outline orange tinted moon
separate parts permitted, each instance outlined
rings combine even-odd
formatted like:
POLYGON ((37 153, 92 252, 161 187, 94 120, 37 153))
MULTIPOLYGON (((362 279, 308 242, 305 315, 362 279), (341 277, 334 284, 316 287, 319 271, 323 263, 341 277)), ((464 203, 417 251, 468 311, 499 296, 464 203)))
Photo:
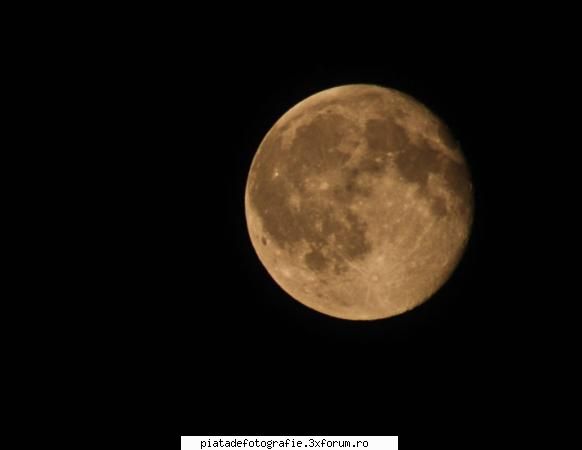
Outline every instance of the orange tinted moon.
POLYGON ((276 283, 293 298, 310 308, 333 317, 355 320, 372 320, 398 315, 423 303, 445 283, 459 262, 469 236, 473 215, 473 195, 469 171, 460 149, 443 122, 417 100, 396 90, 370 85, 346 85, 322 91, 302 101, 285 113, 266 134, 256 153, 249 172, 245 194, 245 211, 250 238, 260 260, 276 283))

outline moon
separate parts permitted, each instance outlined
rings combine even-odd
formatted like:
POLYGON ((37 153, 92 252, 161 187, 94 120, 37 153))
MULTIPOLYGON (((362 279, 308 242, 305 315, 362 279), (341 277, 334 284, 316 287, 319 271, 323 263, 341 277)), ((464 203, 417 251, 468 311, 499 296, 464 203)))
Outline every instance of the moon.
POLYGON ((474 208, 473 192, 470 173, 460 148, 443 121, 417 100, 399 91, 379 86, 362 84, 339 86, 316 93, 291 108, 273 125, 262 141, 251 164, 245 191, 245 213, 250 239, 259 259, 277 284, 292 297, 309 308, 333 317, 351 320, 376 320, 401 314, 425 302, 445 283, 459 263, 470 234, 474 208))

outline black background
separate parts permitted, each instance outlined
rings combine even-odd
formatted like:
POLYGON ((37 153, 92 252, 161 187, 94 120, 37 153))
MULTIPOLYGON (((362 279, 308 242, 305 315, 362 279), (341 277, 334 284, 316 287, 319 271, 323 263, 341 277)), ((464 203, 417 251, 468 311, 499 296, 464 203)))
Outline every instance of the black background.
MULTIPOLYGON (((19 51, 14 44, 27 38, 25 30, 9 37, 23 64, 14 66, 24 86, 6 85, 37 123, 26 123, 17 153, 26 161, 7 195, 30 188, 34 195, 19 203, 33 213, 22 239, 7 235, 7 240, 39 247, 20 251, 45 277, 26 272, 16 304, 24 310, 20 316, 6 314, 7 323, 18 324, 7 346, 31 338, 31 351, 18 352, 33 365, 27 389, 47 391, 55 398, 20 402, 44 423, 63 405, 62 392, 71 392, 77 403, 68 408, 79 421, 104 431, 136 421, 138 435, 148 436, 167 420, 171 435, 372 434, 428 437, 474 432, 466 447, 492 430, 494 436, 523 429, 535 436, 548 423, 571 405, 568 378, 575 378, 579 349, 569 350, 579 325, 567 325, 568 307, 579 303, 575 291, 566 289, 566 279, 577 281, 574 217, 578 210, 577 137, 579 116, 571 67, 579 53, 570 49, 575 40, 565 11, 553 14, 545 5, 509 8, 469 4, 436 14, 419 5, 410 13, 396 11, 394 2, 375 6, 335 4, 321 15, 297 5, 261 5, 258 12, 221 3, 216 15, 197 4, 190 13, 145 10, 92 12, 69 21, 70 10, 58 15, 68 26, 38 15, 45 28, 30 37, 30 51, 19 51), (425 304, 403 315, 375 322, 349 322, 321 315, 293 300, 275 284, 257 258, 247 234, 244 212, 244 189, 252 158, 266 132, 285 111, 308 96, 326 88, 349 83, 373 83, 401 90, 428 106, 449 125, 462 147, 472 173, 475 193, 475 222, 465 255, 449 281, 425 304), (39 295, 27 293, 25 287, 39 288, 39 295)), ((57 432, 76 429, 72 423, 60 419, 57 432)), ((9 113, 19 121, 19 109, 9 113)))
MULTIPOLYGON (((546 146, 534 131, 547 120, 538 114, 546 99, 538 84, 550 63, 528 39, 495 39, 488 35, 437 43, 426 36, 389 46, 337 43, 332 38, 286 42, 264 36, 256 41, 199 43, 190 51, 164 49, 152 60, 141 100, 146 119, 139 129, 146 143, 136 153, 136 173, 142 186, 137 196, 144 201, 150 233, 141 252, 155 269, 143 283, 149 318, 147 338, 163 376, 159 385, 178 434, 398 434, 419 424, 477 423, 492 410, 496 421, 511 425, 513 415, 536 402, 523 379, 531 377, 553 320, 548 313, 541 324, 538 320, 549 298, 537 280, 537 263, 546 246, 539 236, 552 214, 535 215, 540 209, 539 174, 546 146), (301 305, 278 287, 258 260, 247 233, 244 212, 244 189, 252 158, 266 132, 285 111, 306 97, 329 87, 352 83, 372 83, 398 89, 418 99, 443 119, 460 143, 472 172, 475 196, 475 220, 466 253, 450 280, 427 303, 398 317, 371 322, 351 322, 324 316, 301 305)), ((543 207, 549 212, 556 204, 546 200, 543 207)))

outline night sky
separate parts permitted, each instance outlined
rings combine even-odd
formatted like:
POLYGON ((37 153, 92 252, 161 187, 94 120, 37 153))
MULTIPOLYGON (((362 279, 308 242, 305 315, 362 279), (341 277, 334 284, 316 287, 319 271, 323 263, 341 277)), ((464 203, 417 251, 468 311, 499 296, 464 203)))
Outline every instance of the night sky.
POLYGON ((160 288, 157 301, 164 312, 157 325, 168 360, 167 392, 178 434, 399 434, 413 423, 469 421, 473 414, 491 407, 508 425, 513 405, 531 402, 521 382, 527 371, 522 364, 536 355, 544 341, 534 320, 544 307, 531 297, 533 272, 524 269, 534 264, 533 241, 543 251, 538 235, 540 220, 532 228, 531 215, 538 207, 532 173, 543 147, 524 143, 524 134, 540 125, 531 106, 531 74, 544 63, 496 42, 467 45, 461 41, 444 49, 431 45, 385 57, 357 48, 327 51, 319 47, 308 53, 290 45, 275 55, 266 47, 241 46, 197 51, 187 60, 166 56, 168 65, 156 94, 162 126, 156 131, 151 151, 146 152, 152 172, 146 176, 156 213, 150 218, 162 237, 156 240, 162 269, 155 282, 160 288), (460 144, 472 173, 475 197, 475 221, 464 257, 448 282, 425 304, 400 316, 374 322, 350 322, 322 315, 295 301, 274 282, 256 256, 247 233, 244 212, 244 189, 251 160, 265 134, 280 116, 303 98, 327 88, 349 83, 372 83, 401 90, 423 103, 446 122, 460 144))
POLYGON ((569 312, 580 304, 579 219, 580 151, 579 50, 579 14, 534 1, 524 5, 465 2, 448 11, 441 2, 435 3, 438 14, 416 3, 408 14, 396 11, 398 3, 311 2, 310 7, 280 2, 241 2, 197 2, 183 10, 141 5, 124 14, 120 5, 88 11, 29 8, 6 35, 6 97, 7 130, 18 138, 5 140, 6 195, 8 230, 6 244, 19 250, 7 257, 9 288, 16 273, 16 295, 5 288, 6 361, 7 391, 21 399, 7 414, 20 423, 48 426, 58 438, 83 429, 84 440, 102 437, 114 428, 130 439, 148 438, 167 424, 173 446, 181 435, 398 435, 401 448, 447 450, 454 435, 463 449, 540 448, 538 437, 553 420, 562 428, 579 429, 580 314, 569 312), (294 300, 277 285, 257 257, 245 226, 244 191, 251 162, 265 134, 287 110, 311 95, 333 86, 366 82, 396 89, 417 99, 444 121, 458 141, 472 175, 475 203, 473 229, 463 258, 445 285, 426 303, 400 316, 369 322, 347 321, 323 315, 294 300), (524 445, 523 436, 534 436, 536 446, 524 445))

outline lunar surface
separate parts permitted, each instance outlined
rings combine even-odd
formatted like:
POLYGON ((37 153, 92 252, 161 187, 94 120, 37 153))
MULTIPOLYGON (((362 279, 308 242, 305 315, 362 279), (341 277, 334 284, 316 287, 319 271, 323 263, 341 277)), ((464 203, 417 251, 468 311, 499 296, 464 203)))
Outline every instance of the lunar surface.
POLYGON ((398 91, 371 85, 346 85, 322 91, 304 100, 285 113, 266 134, 252 162, 245 192, 245 211, 250 238, 260 260, 274 280, 292 297, 312 309, 331 316, 353 320, 373 320, 398 315, 425 302, 445 283, 459 262, 469 236, 473 215, 473 196, 470 174, 460 149, 443 122, 418 101, 398 91))

